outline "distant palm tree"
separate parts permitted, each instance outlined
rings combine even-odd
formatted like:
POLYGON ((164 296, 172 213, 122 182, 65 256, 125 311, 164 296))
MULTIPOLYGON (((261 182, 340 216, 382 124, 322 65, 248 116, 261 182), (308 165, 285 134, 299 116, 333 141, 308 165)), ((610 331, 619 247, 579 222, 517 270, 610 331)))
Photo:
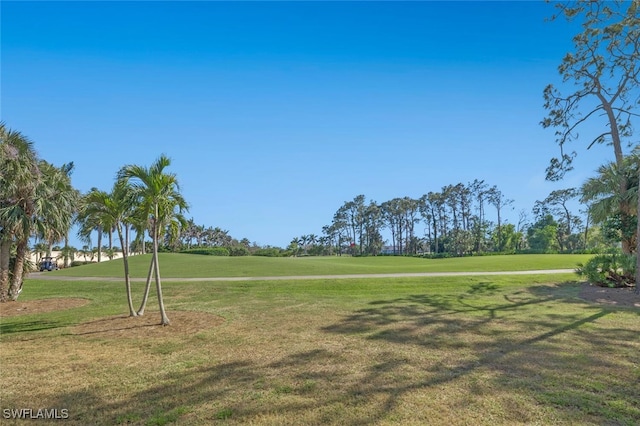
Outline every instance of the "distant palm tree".
POLYGON ((307 235, 302 235, 300 238, 300 242, 306 256, 307 253, 308 246, 309 240, 309 236, 307 235))
POLYGON ((137 200, 139 212, 146 216, 150 224, 153 247, 152 265, 154 272, 162 325, 169 325, 170 321, 166 314, 163 300, 158 255, 158 249, 160 230, 172 224, 177 215, 189 207, 179 191, 179 185, 176 175, 163 172, 170 164, 170 159, 163 154, 148 168, 136 165, 126 165, 118 173, 118 179, 128 183, 131 187, 135 198, 137 200))
POLYGON ((87 255, 88 257, 91 253, 91 250, 89 246, 86 245, 81 248, 83 249, 78 250, 78 252, 83 258, 86 263, 87 260, 87 255))
POLYGON ((105 218, 101 216, 102 212, 99 206, 92 205, 88 200, 92 199, 100 199, 107 196, 107 193, 94 187, 81 199, 79 209, 76 220, 79 224, 78 236, 84 241, 90 243, 91 239, 91 235, 95 230, 97 233, 97 250, 98 262, 101 262, 102 246, 102 239, 104 230, 109 228, 110 224, 105 222, 105 218))
POLYGON ((47 254, 48 248, 46 243, 42 242, 37 242, 39 243, 34 244, 33 249, 34 250, 32 250, 36 257, 36 263, 39 263, 42 257, 43 257, 47 254))
POLYGON ((64 266, 65 268, 69 266, 68 262, 69 260, 73 262, 75 258, 75 254, 79 252, 78 251, 77 249, 71 246, 66 245, 62 248, 61 253, 64 259, 64 266))
POLYGON ((289 250, 291 250, 293 256, 297 256, 297 253, 299 249, 299 242, 297 237, 294 237, 289 244, 287 248, 289 250))
POLYGON ((318 236, 314 234, 310 234, 306 237, 308 238, 308 242, 311 246, 313 248, 316 244, 318 241, 318 236))
POLYGON ((107 248, 105 251, 105 253, 109 260, 113 260, 117 252, 112 246, 112 248, 107 248))

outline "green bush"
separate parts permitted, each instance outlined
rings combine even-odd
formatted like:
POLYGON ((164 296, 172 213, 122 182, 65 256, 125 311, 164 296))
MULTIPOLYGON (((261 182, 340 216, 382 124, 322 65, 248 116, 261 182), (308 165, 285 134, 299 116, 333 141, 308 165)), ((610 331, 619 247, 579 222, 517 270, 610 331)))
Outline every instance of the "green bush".
POLYGON ((191 254, 205 255, 218 256, 229 256, 230 254, 229 250, 224 247, 208 247, 204 248, 199 248, 184 250, 180 253, 191 254))
POLYGON ((442 252, 440 253, 434 253, 426 254, 422 257, 432 259, 444 259, 454 257, 458 257, 451 253, 447 252, 442 252))
POLYGON ((247 256, 251 255, 251 254, 250 250, 246 247, 242 246, 233 246, 228 248, 230 256, 247 256))
POLYGON ((582 277, 584 277, 591 283, 599 286, 608 287, 622 287, 633 286, 635 282, 636 258, 632 255, 623 254, 618 252, 612 252, 614 253, 596 255, 584 264, 579 264, 576 273, 582 277))
POLYGON ((276 248, 264 248, 256 250, 253 254, 254 256, 275 257, 281 257, 282 253, 280 249, 276 248))
POLYGON ((90 264, 96 263, 97 262, 89 261, 79 261, 75 260, 70 263, 70 267, 75 267, 90 264))

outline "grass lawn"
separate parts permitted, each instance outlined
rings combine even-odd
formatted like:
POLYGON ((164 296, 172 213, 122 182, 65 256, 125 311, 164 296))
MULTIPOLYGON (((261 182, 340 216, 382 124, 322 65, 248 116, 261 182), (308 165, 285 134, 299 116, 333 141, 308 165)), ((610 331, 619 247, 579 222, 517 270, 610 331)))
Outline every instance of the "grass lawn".
MULTIPOLYGON (((184 254, 160 253, 161 276, 169 278, 198 277, 223 277, 280 276, 397 273, 490 271, 510 271, 552 269, 574 269, 577 263, 586 261, 591 255, 523 255, 491 256, 439 259, 382 256, 378 257, 347 257, 327 256, 323 257, 275 258, 253 256, 249 257, 224 257, 184 254)), ((51 275, 105 277, 120 277, 123 273, 122 259, 82 266, 51 272, 51 275)), ((130 270, 131 277, 143 278, 147 276, 151 255, 130 257, 130 270)))
MULTIPOLYGON (((384 424, 508 425, 517 424, 635 425, 640 423, 640 313, 637 309, 608 307, 588 303, 577 297, 580 287, 571 273, 557 275, 297 280, 226 282, 167 282, 163 287, 172 326, 140 326, 142 318, 122 318, 127 311, 122 282, 28 280, 21 301, 73 298, 87 299, 88 303, 65 310, 1 317, 0 409, 67 409, 69 417, 63 424, 188 424, 337 424, 341 425, 384 424), (196 315, 210 319, 195 328, 196 315)), ((159 323, 153 292, 146 315, 159 323)), ((143 284, 134 282, 134 293, 138 301, 143 284)), ((13 424, 3 417, 2 424, 13 424)))

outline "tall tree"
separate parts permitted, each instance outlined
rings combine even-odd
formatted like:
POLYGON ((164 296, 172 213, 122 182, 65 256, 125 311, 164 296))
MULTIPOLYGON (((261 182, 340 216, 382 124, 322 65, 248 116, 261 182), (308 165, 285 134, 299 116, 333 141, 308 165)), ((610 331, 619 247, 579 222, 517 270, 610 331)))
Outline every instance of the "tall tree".
POLYGON ((350 229, 350 233, 353 237, 352 244, 357 242, 359 254, 362 255, 363 247, 364 222, 365 202, 365 196, 361 194, 357 196, 351 201, 346 202, 341 208, 343 210, 346 221, 350 229))
POLYGON ((405 234, 405 242, 404 246, 408 254, 417 254, 418 244, 414 234, 415 224, 419 221, 418 217, 419 209, 419 201, 406 196, 400 200, 401 213, 405 234))
POLYGON ((188 209, 188 205, 180 193, 178 181, 176 175, 172 173, 165 173, 165 169, 171 164, 170 159, 162 154, 149 168, 136 165, 126 165, 118 173, 118 178, 130 184, 141 210, 145 215, 150 225, 153 246, 152 265, 154 269, 155 280, 162 325, 169 325, 170 321, 166 313, 163 300, 158 253, 159 232, 173 220, 176 214, 188 209))
POLYGON ((393 200, 386 201, 381 204, 381 212, 384 224, 391 232, 392 236, 392 240, 393 254, 396 255, 397 253, 397 246, 402 244, 398 242, 402 240, 402 235, 397 235, 397 228, 401 219, 398 214, 399 208, 399 199, 397 198, 391 199, 393 200))
POLYGON ((503 209, 513 203, 513 199, 507 199, 499 189, 495 186, 490 188, 487 194, 489 203, 493 205, 496 209, 497 213, 497 246, 496 248, 499 252, 503 250, 502 225, 502 218, 501 213, 503 209))
POLYGON ((571 212, 569 208, 569 202, 578 196, 578 191, 574 188, 568 188, 552 191, 541 203, 546 206, 548 211, 555 216, 559 226, 557 235, 559 245, 561 251, 568 249, 577 249, 571 243, 571 237, 576 227, 581 225, 581 221, 579 217, 571 212))
POLYGON ((10 266, 11 248, 14 243, 21 247, 22 259, 16 258, 14 265, 20 263, 19 272, 21 277, 28 239, 31 233, 31 216, 35 210, 34 199, 36 188, 40 174, 38 166, 37 156, 31 141, 19 132, 9 129, 4 123, 0 123, 0 227, 1 231, 0 248, 0 301, 17 298, 16 290, 19 286, 12 285, 16 280, 15 273, 10 283, 10 266))
POLYGON ((489 190, 489 186, 482 180, 475 179, 473 182, 469 183, 469 188, 476 201, 476 214, 473 221, 474 249, 477 252, 482 252, 485 248, 485 237, 489 227, 489 223, 485 218, 485 203, 487 200, 489 190))
POLYGON ((376 255, 380 253, 384 242, 380 232, 383 225, 383 221, 381 208, 375 201, 371 201, 366 207, 364 213, 365 246, 366 253, 370 255, 376 255))
MULTIPOLYGON (((560 12, 557 16, 563 16, 569 20, 581 20, 582 32, 573 37, 574 51, 566 54, 558 69, 564 81, 574 83, 575 91, 563 94, 551 84, 544 89, 545 108, 550 112, 541 123, 544 128, 556 128, 556 140, 561 149, 559 158, 553 158, 547 172, 547 179, 558 180, 570 169, 576 151, 567 153, 566 145, 578 137, 578 131, 588 120, 603 130, 590 139, 587 149, 597 143, 611 144, 617 166, 622 168, 627 146, 632 145, 632 121, 638 117, 637 110, 640 102, 640 0, 626 1, 621 0, 607 1, 579 0, 556 4, 560 12)), ((620 211, 629 215, 634 207, 622 200, 619 206, 620 211)), ((630 253, 633 248, 623 241, 623 252, 630 253)), ((627 184, 620 181, 619 192, 624 192, 627 184)))
POLYGON ((7 129, 4 124, 0 124, 0 215, 0 226, 2 230, 2 240, 0 246, 0 300, 17 299, 22 289, 29 238, 38 230, 40 235, 56 238, 65 234, 71 225, 72 209, 76 192, 73 188, 69 176, 69 168, 64 166, 59 168, 39 159, 33 147, 33 143, 20 133, 7 129), (12 242, 17 246, 12 276, 9 274, 10 252, 12 242))

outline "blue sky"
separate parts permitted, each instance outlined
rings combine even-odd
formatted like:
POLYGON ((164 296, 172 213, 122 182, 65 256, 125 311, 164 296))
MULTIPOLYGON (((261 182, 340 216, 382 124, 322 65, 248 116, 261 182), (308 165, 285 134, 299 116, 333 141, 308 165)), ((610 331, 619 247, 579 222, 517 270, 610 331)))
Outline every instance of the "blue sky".
POLYGON ((55 164, 74 162, 73 184, 83 192, 93 187, 110 190, 117 170, 125 164, 150 165, 162 152, 172 159, 171 171, 177 174, 195 222, 228 230, 233 237, 285 247, 294 236, 320 232, 342 204, 360 194, 378 202, 404 196, 417 197, 448 185, 482 178, 516 202, 506 217, 514 224, 521 209, 530 212, 535 201, 544 199, 552 190, 580 185, 600 164, 613 159, 610 147, 598 146, 586 152, 587 140, 571 145, 579 153, 574 170, 559 184, 543 181, 550 157, 559 155, 553 132, 538 125, 544 115, 542 91, 548 83, 560 83, 556 67, 571 48, 571 38, 578 28, 563 21, 545 22, 555 8, 541 2, 1 2, 1 121, 31 138, 41 157, 55 164))

